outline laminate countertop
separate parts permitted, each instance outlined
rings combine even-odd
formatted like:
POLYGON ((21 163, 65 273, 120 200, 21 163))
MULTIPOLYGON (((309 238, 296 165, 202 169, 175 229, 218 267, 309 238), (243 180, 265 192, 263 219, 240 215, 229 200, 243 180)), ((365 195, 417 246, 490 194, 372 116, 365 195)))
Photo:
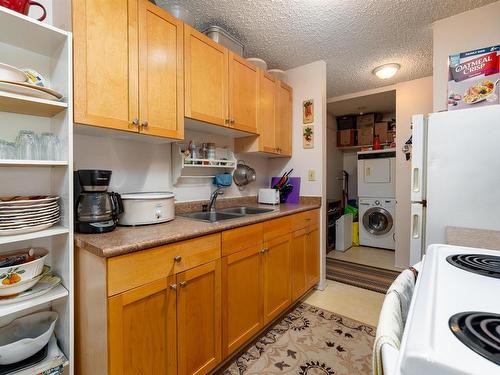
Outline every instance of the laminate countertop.
MULTIPOLYGON (((276 207, 274 211, 261 214, 248 215, 233 219, 211 223, 190 219, 177 215, 174 220, 166 223, 132 227, 118 227, 112 232, 100 234, 85 234, 75 233, 75 245, 100 257, 108 258, 167 244, 198 237, 256 223, 265 221, 301 212, 315 209, 321 206, 320 201, 294 204, 282 204, 276 207)), ((270 208, 268 205, 248 204, 247 206, 270 208)))

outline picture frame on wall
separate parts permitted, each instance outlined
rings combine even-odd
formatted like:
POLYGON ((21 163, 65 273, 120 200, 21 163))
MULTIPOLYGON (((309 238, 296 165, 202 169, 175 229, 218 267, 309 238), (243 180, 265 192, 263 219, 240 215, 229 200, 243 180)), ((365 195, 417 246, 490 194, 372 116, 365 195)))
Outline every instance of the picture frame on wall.
POLYGON ((312 125, 303 125, 303 133, 302 131, 303 137, 303 148, 306 149, 310 149, 314 148, 314 126, 312 125))
POLYGON ((313 99, 309 99, 304 101, 303 102, 303 124, 309 124, 314 122, 314 101, 313 99))

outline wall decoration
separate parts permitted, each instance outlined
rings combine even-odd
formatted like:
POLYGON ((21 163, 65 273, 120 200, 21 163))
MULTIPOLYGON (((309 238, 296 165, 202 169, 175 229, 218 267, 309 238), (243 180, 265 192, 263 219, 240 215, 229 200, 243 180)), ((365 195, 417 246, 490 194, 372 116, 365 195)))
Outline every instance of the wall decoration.
POLYGON ((314 103, 313 99, 311 99, 303 101, 303 123, 306 124, 313 123, 314 121, 314 103))
POLYGON ((310 149, 314 148, 314 129, 313 125, 303 125, 303 148, 306 149, 310 149))

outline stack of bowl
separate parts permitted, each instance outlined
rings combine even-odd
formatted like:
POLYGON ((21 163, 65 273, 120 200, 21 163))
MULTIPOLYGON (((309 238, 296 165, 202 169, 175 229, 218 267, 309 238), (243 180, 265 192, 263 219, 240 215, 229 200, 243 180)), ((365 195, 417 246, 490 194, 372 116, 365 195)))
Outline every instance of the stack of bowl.
POLYGON ((36 284, 50 271, 50 267, 44 265, 49 250, 42 248, 27 248, 0 255, 0 298, 11 296, 15 296, 31 288, 36 284))

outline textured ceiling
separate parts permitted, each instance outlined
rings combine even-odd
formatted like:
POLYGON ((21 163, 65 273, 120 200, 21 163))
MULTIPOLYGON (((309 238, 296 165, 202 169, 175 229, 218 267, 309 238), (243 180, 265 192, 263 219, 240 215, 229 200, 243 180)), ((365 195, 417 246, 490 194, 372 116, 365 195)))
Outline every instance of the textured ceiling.
MULTIPOLYGON (((197 28, 201 30, 210 25, 220 25, 244 42, 246 57, 254 56, 266 59, 269 68, 288 69, 321 59, 327 61, 327 95, 331 97, 378 87, 432 75, 432 22, 471 9, 494 2, 495 0, 289 0, 160 0, 184 6, 195 16, 197 28), (393 79, 381 81, 371 74, 373 67, 390 62, 400 63, 402 68, 393 79)), ((464 30, 470 29, 472 25, 464 25, 464 30)))

